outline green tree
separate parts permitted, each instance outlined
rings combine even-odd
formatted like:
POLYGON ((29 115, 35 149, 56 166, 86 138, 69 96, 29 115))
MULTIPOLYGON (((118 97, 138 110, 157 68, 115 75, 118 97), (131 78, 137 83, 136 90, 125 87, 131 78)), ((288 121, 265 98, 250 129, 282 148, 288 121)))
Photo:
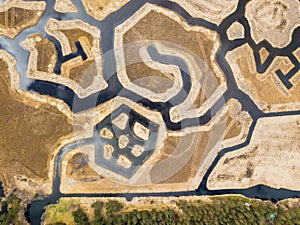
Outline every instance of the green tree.
POLYGON ((79 207, 76 211, 72 212, 72 216, 73 214, 75 224, 80 225, 87 225, 89 224, 89 220, 87 216, 83 210, 79 207))
POLYGON ((108 201, 105 205, 105 207, 108 213, 117 212, 118 212, 123 209, 123 204, 118 201, 114 200, 112 200, 108 201))

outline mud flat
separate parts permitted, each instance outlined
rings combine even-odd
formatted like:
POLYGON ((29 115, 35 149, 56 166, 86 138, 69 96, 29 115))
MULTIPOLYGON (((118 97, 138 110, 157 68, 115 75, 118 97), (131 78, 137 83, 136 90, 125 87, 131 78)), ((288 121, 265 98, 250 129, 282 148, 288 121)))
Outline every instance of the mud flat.
POLYGON ((283 188, 300 191, 299 168, 299 163, 300 155, 299 151, 300 143, 300 115, 289 116, 262 118, 258 120, 257 124, 250 142, 248 146, 225 154, 218 163, 209 177, 208 184, 208 189, 222 189, 247 188, 258 184, 262 184, 277 188, 283 188))

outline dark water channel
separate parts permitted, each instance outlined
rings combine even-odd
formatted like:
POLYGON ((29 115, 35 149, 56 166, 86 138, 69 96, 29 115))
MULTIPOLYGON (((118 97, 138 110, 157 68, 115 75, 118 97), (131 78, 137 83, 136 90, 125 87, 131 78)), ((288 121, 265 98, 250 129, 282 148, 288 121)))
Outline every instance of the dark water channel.
POLYGON ((0 182, 0 197, 5 197, 4 190, 1 180, 0 182))
MULTIPOLYGON (((5 213, 7 212, 8 208, 8 206, 6 202, 4 205, 3 203, 0 211, 0 216, 5 213)), ((4 189, 1 180, 0 182, 0 199, 4 197, 5 197, 4 189)))
MULTIPOLYGON (((17 61, 17 69, 21 76, 21 88, 57 98, 65 101, 74 112, 82 111, 96 106, 120 94, 122 89, 122 95, 134 100, 138 99, 145 106, 160 111, 169 129, 176 130, 197 124, 206 124, 216 112, 231 98, 235 98, 242 103, 243 110, 247 110, 254 120, 247 139, 243 144, 222 150, 211 165, 199 187, 196 191, 186 192, 146 193, 118 194, 62 194, 59 189, 60 183, 60 172, 61 160, 65 154, 76 146, 83 145, 94 142, 93 138, 74 143, 64 147, 57 157, 55 163, 55 174, 52 194, 44 199, 33 201, 29 206, 26 213, 27 219, 34 225, 39 225, 46 205, 55 203, 62 197, 125 197, 129 200, 139 196, 177 196, 200 195, 241 194, 253 198, 267 199, 275 202, 282 199, 294 197, 300 197, 300 192, 284 189, 276 189, 263 185, 259 185, 246 189, 236 189, 212 191, 207 189, 206 184, 209 175, 221 157, 227 152, 236 150, 249 144, 257 119, 268 116, 300 114, 300 111, 294 112, 265 114, 259 110, 253 101, 246 94, 239 90, 235 81, 230 67, 225 58, 226 52, 245 43, 249 44, 253 50, 258 70, 265 71, 271 63, 273 58, 278 55, 285 55, 289 57, 292 50, 299 47, 299 29, 295 29, 291 43, 286 47, 282 49, 273 48, 265 41, 255 44, 250 35, 250 27, 244 15, 247 0, 241 0, 236 11, 230 15, 218 26, 204 20, 191 17, 185 10, 175 3, 163 0, 132 0, 116 12, 111 14, 103 21, 97 21, 86 13, 80 0, 72 0, 78 9, 79 13, 71 13, 63 14, 53 11, 55 1, 48 0, 46 10, 38 24, 34 27, 24 30, 13 40, 0 36, 0 47, 13 55, 17 61), (173 10, 183 17, 189 24, 202 26, 218 32, 222 45, 217 55, 217 62, 224 72, 226 77, 228 89, 220 100, 202 117, 195 119, 188 119, 179 124, 170 122, 169 113, 172 102, 162 103, 154 103, 142 97, 123 88, 114 72, 116 68, 114 54, 107 54, 103 62, 104 70, 104 76, 109 85, 107 89, 85 98, 81 99, 68 87, 50 82, 30 79, 26 78, 27 64, 30 53, 19 45, 29 34, 40 33, 54 42, 59 54, 61 53, 61 45, 45 32, 44 27, 50 17, 60 20, 80 19, 94 26, 98 27, 101 31, 101 47, 104 54, 110 51, 114 48, 113 40, 115 27, 122 23, 146 3, 146 1, 173 10), (226 34, 226 30, 234 21, 239 21, 245 28, 245 38, 234 41, 229 41, 226 34), (259 52, 261 47, 265 47, 271 54, 264 64, 260 64, 259 52)), ((181 69, 185 66, 178 58, 162 56, 157 53, 154 48, 150 50, 151 56, 161 62, 176 64, 181 64, 181 69)), ((186 71, 182 71, 184 82, 184 90, 172 101, 181 102, 190 88, 190 79, 186 71)), ((56 71, 60 73, 60 64, 67 58, 58 55, 59 60, 56 65, 56 71)), ((78 55, 85 56, 78 45, 78 55)), ((0 196, 4 195, 0 181, 0 196)))

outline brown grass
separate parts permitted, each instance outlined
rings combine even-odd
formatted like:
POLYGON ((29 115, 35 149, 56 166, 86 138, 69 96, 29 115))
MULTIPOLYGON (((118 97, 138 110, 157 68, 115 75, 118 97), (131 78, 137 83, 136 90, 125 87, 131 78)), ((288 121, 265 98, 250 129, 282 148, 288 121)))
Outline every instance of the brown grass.
POLYGON ((54 44, 47 39, 40 36, 42 39, 42 41, 41 42, 37 42, 35 46, 38 52, 38 58, 37 69, 38 71, 49 72, 54 72, 54 68, 56 61, 56 50, 54 44), (47 65, 52 64, 52 67, 48 71, 49 66, 47 65))
POLYGON ((283 104, 293 102, 299 102, 300 85, 296 85, 292 87, 289 91, 291 95, 289 98, 284 96, 275 85, 271 79, 272 78, 267 78, 266 80, 262 81, 261 81, 257 78, 257 74, 250 71, 250 66, 248 62, 247 57, 243 57, 239 59, 238 58, 237 63, 241 71, 241 73, 245 79, 247 84, 247 86, 251 87, 251 88, 258 98, 258 100, 262 100, 268 104, 268 105, 277 104, 283 104))
POLYGON ((232 119, 228 119, 227 122, 227 127, 230 123, 231 125, 231 126, 228 131, 224 138, 224 140, 232 138, 237 136, 241 133, 242 127, 241 123, 237 121, 235 121, 231 124, 232 119))
POLYGON ((99 179, 101 176, 90 167, 89 164, 81 164, 82 160, 87 160, 88 162, 88 158, 82 154, 80 153, 79 153, 75 155, 68 161, 68 164, 66 174, 68 177, 73 179, 87 182, 88 180, 99 179))
POLYGON ((71 46, 72 52, 76 52, 77 50, 76 45, 75 47, 75 42, 77 42, 78 41, 80 37, 86 37, 89 42, 90 45, 92 45, 94 39, 92 35, 87 32, 84 31, 80 29, 67 29, 63 30, 60 30, 61 32, 65 34, 69 41, 71 46))
POLYGON ((205 150, 209 137, 210 132, 202 132, 197 135, 198 137, 197 141, 198 142, 191 146, 195 148, 195 150, 191 158, 186 164, 184 167, 171 177, 163 182, 164 183, 178 183, 187 182, 187 181, 195 176, 201 164, 202 160, 204 160, 207 154, 204 150, 205 150))
POLYGON ((15 37, 21 30, 29 27, 32 26, 37 23, 39 18, 41 17, 36 14, 40 11, 38 10, 29 10, 21 8, 19 8, 13 7, 8 10, 4 12, 0 12, 0 26, 1 30, 0 35, 5 35, 10 37, 11 38, 15 37), (12 30, 13 27, 16 30, 12 30))
MULTIPOLYGON (((153 11, 152 11, 137 23, 134 27, 124 34, 123 40, 125 44, 143 40, 155 40, 164 41, 176 44, 189 50, 209 65, 210 69, 212 70, 211 66, 210 53, 213 47, 213 41, 209 39, 206 35, 200 32, 190 31, 186 31, 181 25, 164 15, 153 11)), ((127 74, 132 81, 149 76, 168 78, 165 75, 158 71, 149 68, 142 62, 128 66, 127 67, 127 74)), ((125 55, 134 55, 135 57, 139 55, 138 48, 134 50, 130 48, 125 48, 125 55)), ((202 92, 195 102, 195 107, 200 106, 206 99, 206 97, 202 92)), ((151 90, 157 90, 161 84, 158 85, 154 82, 149 82, 144 86, 151 90)), ((168 87, 172 86, 173 82, 171 80, 167 87, 164 81, 161 89, 164 90, 168 87)), ((127 66, 129 59, 125 59, 127 66)), ((210 87, 214 89, 215 87, 210 87)))
POLYGON ((95 61, 84 61, 82 64, 70 69, 69 78, 73 80, 79 84, 83 88, 85 88, 89 86, 93 83, 94 77, 96 76, 97 72, 95 61))
POLYGON ((15 175, 19 172, 30 171, 30 173, 42 178, 47 178, 48 171, 47 164, 49 158, 51 154, 51 149, 58 139, 72 132, 72 127, 67 121, 67 117, 55 108, 47 104, 43 104, 38 108, 31 107, 21 102, 22 96, 13 91, 9 88, 10 84, 9 74, 6 63, 0 60, 0 103, 2 107, 0 109, 0 148, 1 170, 4 169, 11 175, 15 175), (14 165, 13 168, 9 166, 14 165))
POLYGON ((10 28, 14 28, 17 26, 21 26, 27 23, 29 18, 30 19, 35 18, 38 11, 39 10, 27 10, 25 9, 12 7, 8 10, 4 12, 0 12, 0 24, 5 27, 10 28))

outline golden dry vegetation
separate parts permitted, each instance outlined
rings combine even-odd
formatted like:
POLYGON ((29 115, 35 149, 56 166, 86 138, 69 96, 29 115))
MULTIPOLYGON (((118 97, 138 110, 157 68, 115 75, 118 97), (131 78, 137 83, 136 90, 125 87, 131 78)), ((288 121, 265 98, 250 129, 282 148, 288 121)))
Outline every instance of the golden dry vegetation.
POLYGON ((83 0, 83 4, 84 4, 86 10, 90 15, 99 20, 104 20, 108 15, 117 10, 130 1, 131 0, 83 0))
POLYGON ((15 37, 22 30, 31 26, 32 26, 37 23, 42 13, 40 10, 29 10, 21 8, 20 8, 13 7, 8 10, 3 12, 0 12, 0 35, 5 35, 11 38, 15 37))
POLYGON ((72 127, 67 120, 67 117, 64 115, 54 107, 47 104, 42 104, 38 109, 22 103, 23 96, 16 92, 10 89, 10 79, 7 64, 3 61, 0 60, 0 103, 2 107, 0 109, 0 155, 1 179, 5 177, 10 179, 15 175, 22 174, 29 177, 33 175, 42 178, 47 178, 48 168, 48 161, 51 154, 51 150, 60 138, 71 133, 72 131, 72 127))
POLYGON ((67 168, 66 173, 68 176, 68 178, 79 180, 82 182, 87 182, 99 179, 101 176, 96 172, 91 167, 88 163, 88 157, 81 153, 77 153, 68 161, 68 165, 67 168))
MULTIPOLYGON (((66 76, 77 83, 79 83, 82 88, 86 88, 92 84, 94 80, 95 75, 97 74, 97 70, 95 61, 92 59, 88 59, 84 61, 83 61, 74 67, 68 68, 68 70, 62 73, 63 76, 66 76)), ((72 52, 76 52, 77 50, 76 45, 75 47, 75 42, 79 41, 80 40, 85 42, 80 44, 84 45, 90 49, 93 43, 94 39, 94 37, 89 33, 79 29, 67 29, 65 30, 61 30, 61 32, 68 38, 69 44, 70 42, 72 52)))
POLYGON ((300 93, 300 85, 294 85, 289 91, 291 96, 287 97, 281 93, 281 92, 275 85, 272 79, 268 78, 266 80, 262 81, 257 78, 258 74, 250 71, 251 66, 248 61, 246 56, 244 56, 237 60, 237 63, 241 71, 241 73, 244 77, 247 83, 247 86, 251 87, 256 95, 258 100, 264 101, 268 106, 275 104, 283 104, 287 103, 296 102, 299 100, 299 95, 296 93, 300 93))
POLYGON ((37 42, 36 43, 35 47, 36 47, 38 53, 38 57, 39 61, 37 64, 37 70, 40 71, 53 73, 54 72, 54 68, 56 61, 57 56, 56 55, 56 50, 54 44, 47 39, 43 37, 40 35, 35 35, 36 37, 41 38, 41 41, 37 42))
MULTIPOLYGON (((160 13, 153 11, 151 11, 132 28, 124 34, 123 39, 124 45, 144 40, 154 40, 163 41, 176 44, 176 45, 181 46, 187 49, 197 56, 209 65, 209 66, 212 71, 210 55, 214 44, 204 33, 193 31, 186 31, 179 23, 160 13)), ((173 84, 173 76, 169 74, 166 75, 159 71, 150 68, 141 60, 137 63, 130 65, 130 56, 136 57, 139 55, 138 48, 125 48, 124 47, 125 58, 127 73, 128 76, 131 81, 141 86, 156 92, 160 93, 171 87, 173 84), (149 81, 160 81, 160 83, 149 81)), ((195 102, 195 106, 200 105, 206 100, 205 95, 201 92, 195 102)), ((215 89, 217 87, 210 87, 211 89, 215 89)))

